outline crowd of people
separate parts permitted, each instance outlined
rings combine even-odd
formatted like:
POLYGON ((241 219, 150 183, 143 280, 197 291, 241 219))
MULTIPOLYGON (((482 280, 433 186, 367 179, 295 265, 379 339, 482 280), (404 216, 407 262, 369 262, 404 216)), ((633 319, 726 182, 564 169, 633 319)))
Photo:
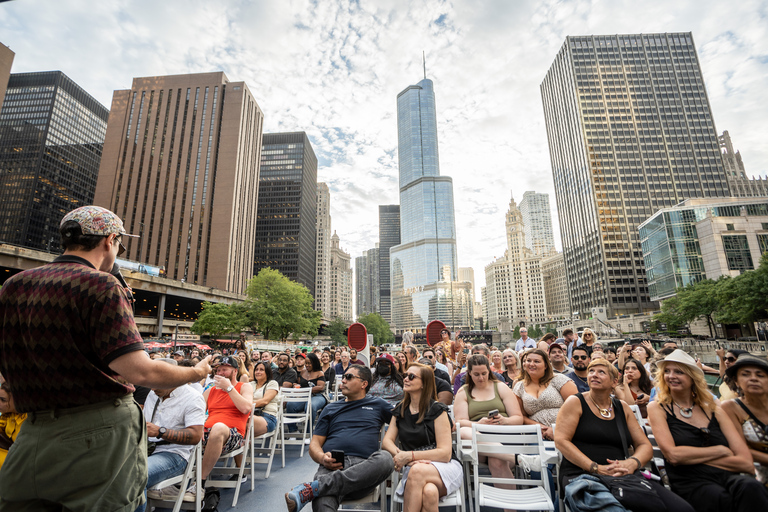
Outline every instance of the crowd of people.
MULTIPOLYGON (((156 483, 183 472, 196 445, 202 445, 201 490, 207 507, 215 506, 220 494, 211 474, 220 457, 243 447, 249 419, 255 436, 273 432, 278 426, 281 388, 310 388, 313 435, 308 441, 310 457, 319 465, 313 481, 300 483, 284 495, 290 512, 311 503, 314 511, 335 511, 343 499, 364 496, 395 471, 402 473, 396 492, 407 511, 436 511, 440 498, 460 488, 464 473, 451 441, 458 422, 460 438, 471 439, 472 424, 539 426, 543 439, 552 441, 563 457, 557 487, 573 512, 601 502, 609 510, 739 511, 768 509, 768 361, 745 352, 719 350, 720 368, 713 370, 670 343, 657 351, 648 341, 615 349, 603 345, 590 329, 531 339, 524 327, 515 345, 496 350, 483 343, 469 346, 445 328, 436 346, 419 349, 407 335, 399 352, 372 351, 361 358, 352 347, 330 347, 277 352, 249 350, 243 338, 232 349, 204 354, 199 348, 147 352, 132 316, 129 290, 114 274, 114 259, 124 251, 122 237, 130 237, 114 212, 88 205, 68 213, 59 225, 65 253, 49 264, 10 277, 0 291, 0 370, 4 379, 0 388, 0 510, 145 510, 147 498, 195 500, 195 489, 151 489, 156 483), (668 488, 649 477, 643 496, 612 492, 648 465, 654 449, 631 407, 636 405, 665 460, 668 488), (706 385, 703 372, 719 372, 724 381, 717 398, 706 385)), ((531 461, 498 456, 485 460, 493 477, 511 477, 516 464, 531 466, 531 461)), ((554 465, 533 467, 553 480, 554 465)), ((301 412, 306 404, 288 403, 288 412, 301 412)))

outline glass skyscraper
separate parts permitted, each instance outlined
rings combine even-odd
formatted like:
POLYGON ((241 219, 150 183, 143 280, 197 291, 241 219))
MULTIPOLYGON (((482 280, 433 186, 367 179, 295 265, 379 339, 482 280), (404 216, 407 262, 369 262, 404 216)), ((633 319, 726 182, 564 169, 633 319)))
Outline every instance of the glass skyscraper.
POLYGON ((379 205, 379 254, 378 258, 379 272, 378 278, 379 288, 378 292, 380 313, 385 320, 391 324, 392 319, 391 314, 391 285, 390 262, 390 249, 394 246, 400 244, 400 205, 379 205))
POLYGON ((0 215, 0 241, 35 249, 59 252, 59 222, 66 213, 81 206, 93 203, 106 132, 109 111, 100 103, 60 71, 11 74, 0 116, 0 202, 3 206, 0 215))
POLYGON ((391 288, 391 323, 399 333, 407 329, 418 332, 424 330, 429 321, 438 319, 455 328, 470 328, 472 315, 472 298, 469 283, 458 281, 458 271, 452 181, 450 177, 440 176, 439 167, 435 99, 432 81, 425 78, 416 85, 410 86, 398 95, 397 102, 400 204, 400 244, 390 249, 391 288))
POLYGON ((660 209, 670 207, 688 198, 729 196, 729 190, 711 110, 691 33, 667 33, 568 37, 542 83, 541 88, 563 247, 573 308, 582 318, 589 315, 592 307, 605 307, 613 315, 654 310, 659 306, 650 298, 637 226, 660 209))

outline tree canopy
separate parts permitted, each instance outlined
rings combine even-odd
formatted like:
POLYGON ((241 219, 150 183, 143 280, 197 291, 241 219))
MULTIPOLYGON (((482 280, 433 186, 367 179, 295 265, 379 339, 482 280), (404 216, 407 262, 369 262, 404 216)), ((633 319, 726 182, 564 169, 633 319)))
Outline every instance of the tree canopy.
POLYGON ((337 344, 347 344, 347 339, 344 333, 348 326, 344 320, 337 316, 329 325, 326 330, 327 333, 333 341, 337 344))
POLYGON ((374 338, 374 345, 380 345, 394 342, 394 336, 390 329, 389 325, 379 313, 370 313, 358 317, 358 322, 363 324, 366 328, 368 334, 372 334, 374 338))
POLYGON ((205 301, 202 305, 202 310, 191 328, 192 332, 198 334, 209 333, 211 337, 216 338, 234 331, 239 331, 235 317, 231 306, 223 303, 213 303, 205 301))

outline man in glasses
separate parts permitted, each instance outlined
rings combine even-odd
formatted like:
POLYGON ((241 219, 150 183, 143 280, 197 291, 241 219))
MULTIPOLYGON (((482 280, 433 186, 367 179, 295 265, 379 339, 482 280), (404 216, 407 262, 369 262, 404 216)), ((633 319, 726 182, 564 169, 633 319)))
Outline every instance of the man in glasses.
POLYGON ((0 292, 0 368, 12 386, 17 410, 29 416, 6 460, 0 484, 0 510, 134 510, 143 503, 147 478, 146 424, 133 395, 135 384, 158 389, 170 389, 203 379, 210 370, 209 357, 193 368, 174 366, 148 358, 123 285, 110 272, 123 249, 121 238, 129 236, 118 216, 101 206, 83 206, 64 215, 59 227, 64 253, 49 264, 19 273, 6 281, 0 292))
POLYGON ((587 369, 591 359, 588 351, 583 344, 574 348, 571 360, 573 372, 568 374, 567 376, 572 379, 575 383, 579 392, 585 392, 589 391, 589 385, 587 379, 588 372, 587 369))
POLYGON ((394 468, 392 456, 386 450, 380 450, 379 443, 380 429, 391 420, 391 406, 382 399, 366 395, 372 382, 371 370, 358 364, 349 367, 343 375, 340 389, 346 400, 329 403, 323 410, 315 426, 309 450, 310 456, 319 466, 313 481, 300 484, 284 495, 289 512, 298 512, 310 501, 314 512, 336 512, 342 498, 349 499, 358 499, 367 495, 391 474, 394 468))

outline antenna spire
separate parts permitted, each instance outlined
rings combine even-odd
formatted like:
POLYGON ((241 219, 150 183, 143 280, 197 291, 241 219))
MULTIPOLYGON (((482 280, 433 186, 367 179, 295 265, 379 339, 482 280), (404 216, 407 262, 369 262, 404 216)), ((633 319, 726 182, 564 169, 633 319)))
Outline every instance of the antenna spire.
POLYGON ((424 75, 424 79, 426 79, 426 68, 425 57, 425 53, 423 50, 423 65, 424 75))

